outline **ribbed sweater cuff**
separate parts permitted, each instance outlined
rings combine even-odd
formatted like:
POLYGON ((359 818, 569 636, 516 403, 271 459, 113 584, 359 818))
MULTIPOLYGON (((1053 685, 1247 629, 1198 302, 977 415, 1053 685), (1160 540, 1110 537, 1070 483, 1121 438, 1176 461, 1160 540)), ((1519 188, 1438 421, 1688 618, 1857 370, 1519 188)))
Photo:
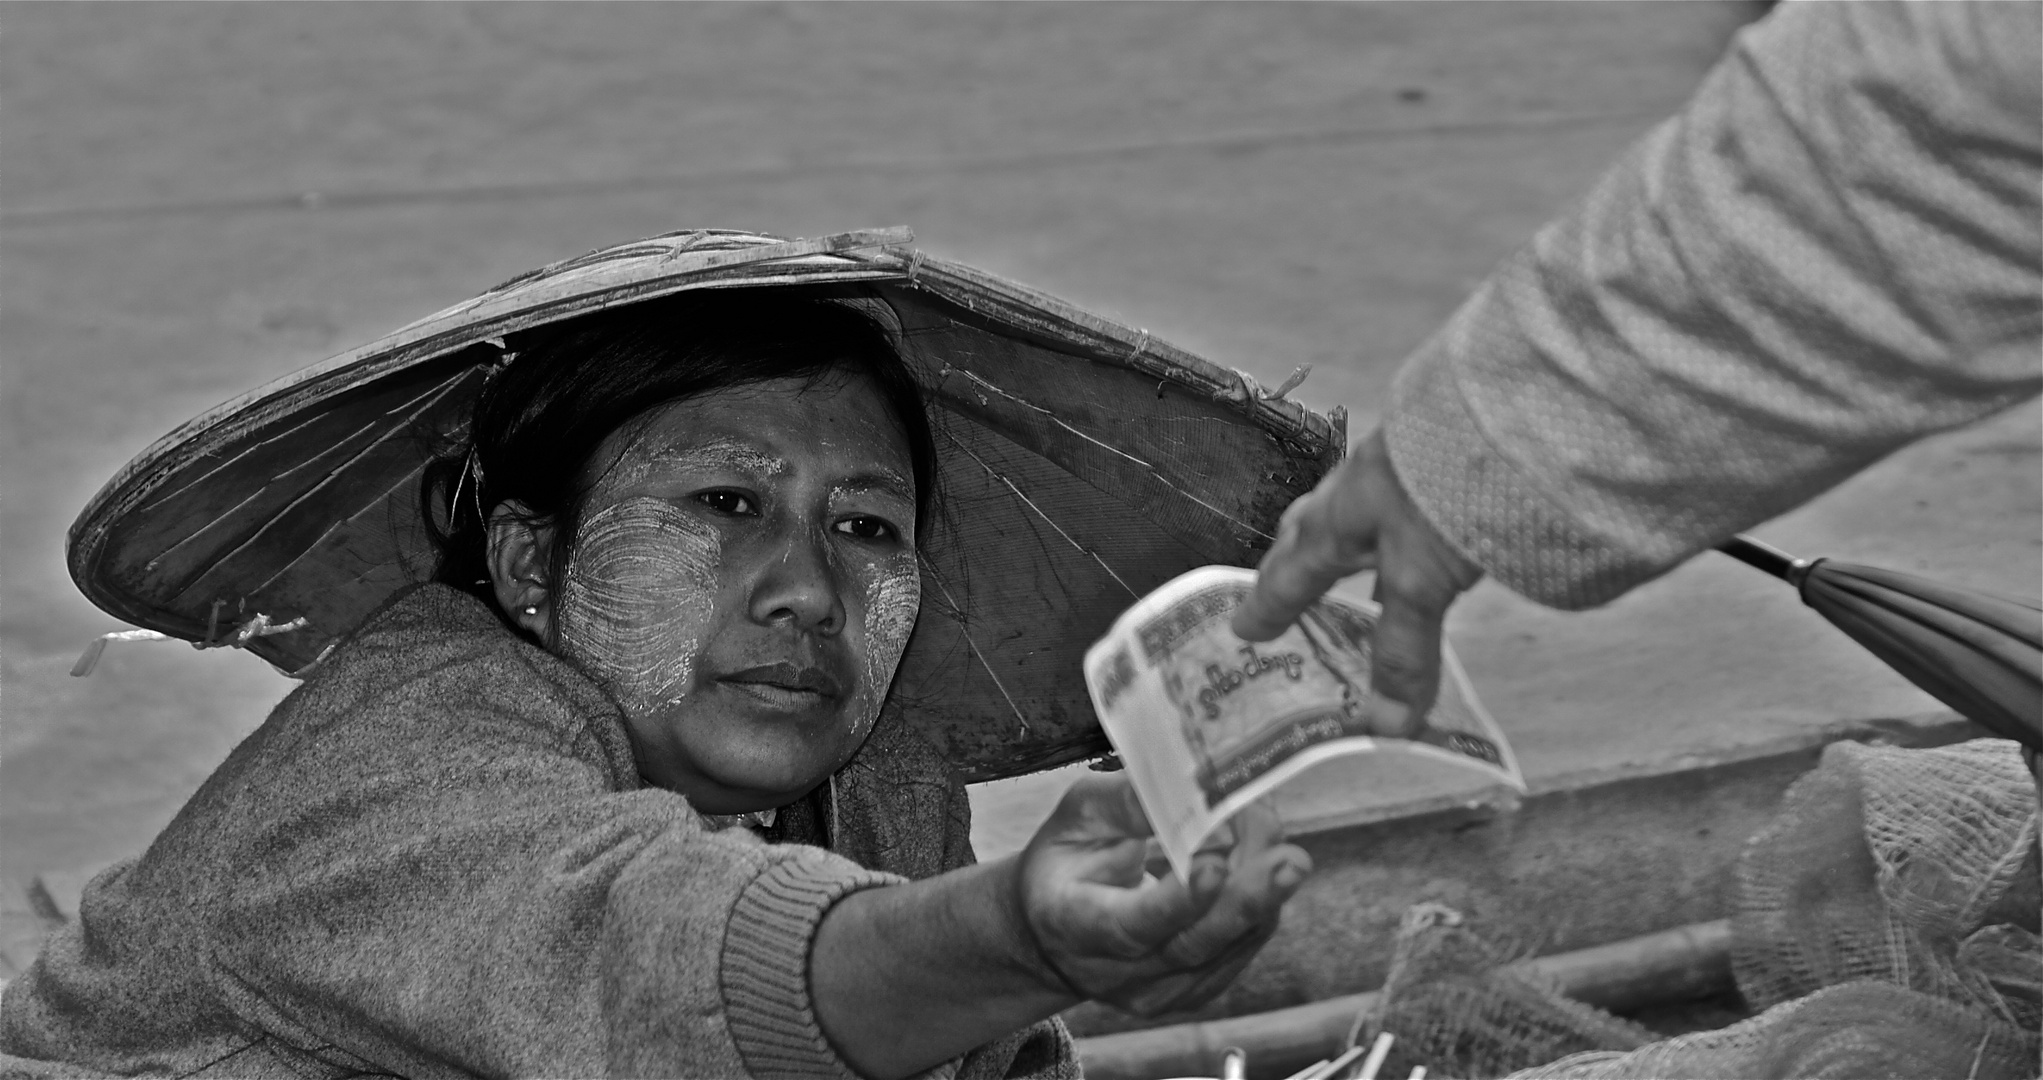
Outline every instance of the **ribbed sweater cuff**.
POLYGON ((832 1047, 818 1024, 809 990, 808 961, 816 929, 828 908, 843 896, 860 889, 896 883, 905 879, 852 867, 821 854, 798 853, 777 861, 755 879, 738 897, 726 933, 721 964, 721 984, 729 1032, 750 1074, 759 1076, 853 1078, 857 1076, 832 1047))
POLYGON ((1397 478, 1431 524, 1466 556, 1506 586, 1536 602, 1575 611, 1605 603, 1665 569, 1584 528, 1534 486, 1487 438, 1459 387, 1439 336, 1413 357, 1398 377, 1392 408, 1384 424, 1386 444, 1397 478))

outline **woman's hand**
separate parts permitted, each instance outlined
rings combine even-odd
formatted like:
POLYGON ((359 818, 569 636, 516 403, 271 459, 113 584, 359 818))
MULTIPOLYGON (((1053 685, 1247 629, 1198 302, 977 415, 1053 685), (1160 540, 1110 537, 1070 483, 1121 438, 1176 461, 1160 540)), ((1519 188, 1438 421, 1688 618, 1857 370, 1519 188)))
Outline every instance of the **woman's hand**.
POLYGON ((1310 869, 1310 858, 1298 847, 1275 844, 1273 823, 1265 816, 1243 820, 1198 855, 1190 887, 1172 877, 1145 880, 1153 833, 1125 776, 1102 776, 1076 782, 1023 853, 913 882, 852 892, 832 906, 820 922, 810 956, 811 997, 819 1024, 843 1057, 859 1074, 883 1080, 913 1075, 1091 997, 1142 1014, 1205 1002, 1233 978, 1277 927, 1278 910, 1310 869))
POLYGON ((1277 843, 1275 820, 1253 808, 1235 817, 1196 856, 1188 884, 1165 869, 1161 878, 1145 878, 1145 863, 1152 860, 1152 829, 1125 774, 1085 778, 1074 784, 1022 854, 1016 882, 1021 918, 1054 978, 1080 996, 1104 1001, 1141 1016, 1200 1005, 1228 985, 1276 929, 1280 909, 1311 870, 1311 858, 1299 847, 1277 843))

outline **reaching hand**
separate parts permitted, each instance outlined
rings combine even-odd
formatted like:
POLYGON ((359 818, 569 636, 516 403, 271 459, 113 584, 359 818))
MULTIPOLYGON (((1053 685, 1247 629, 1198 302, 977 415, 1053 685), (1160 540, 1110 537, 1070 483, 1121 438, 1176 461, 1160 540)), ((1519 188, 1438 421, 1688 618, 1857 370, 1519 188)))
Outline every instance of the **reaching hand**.
POLYGON ((1280 908, 1311 870, 1311 859, 1301 848, 1276 843, 1274 820, 1252 809, 1236 816, 1196 858, 1189 884, 1171 875, 1144 880, 1152 831, 1125 774, 1081 779, 1071 788, 1022 854, 1018 884, 1021 913, 1051 973, 1079 994, 1142 1015, 1190 1007, 1210 999, 1229 984, 1277 928, 1280 908))
POLYGON ((1414 733, 1438 691, 1441 628, 1449 603, 1478 580, 1483 572, 1435 531, 1402 488, 1392 468, 1380 428, 1356 446, 1353 454, 1284 512, 1276 541, 1262 561, 1256 588, 1231 621, 1235 633, 1249 641, 1269 640, 1291 625, 1301 611, 1342 578, 1370 568, 1378 571, 1374 597, 1383 608, 1372 647, 1372 698, 1365 717, 1372 729, 1386 734, 1414 733))

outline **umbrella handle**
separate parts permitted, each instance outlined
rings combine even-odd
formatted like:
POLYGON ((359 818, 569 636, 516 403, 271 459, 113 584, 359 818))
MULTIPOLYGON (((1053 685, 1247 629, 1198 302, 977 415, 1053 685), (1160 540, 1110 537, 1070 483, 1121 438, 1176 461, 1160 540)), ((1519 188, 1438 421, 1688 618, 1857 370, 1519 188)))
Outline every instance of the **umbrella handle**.
POLYGON ((1817 561, 1801 559, 1748 536, 1737 535, 1718 546, 1717 550, 1768 573, 1799 588, 1817 561))

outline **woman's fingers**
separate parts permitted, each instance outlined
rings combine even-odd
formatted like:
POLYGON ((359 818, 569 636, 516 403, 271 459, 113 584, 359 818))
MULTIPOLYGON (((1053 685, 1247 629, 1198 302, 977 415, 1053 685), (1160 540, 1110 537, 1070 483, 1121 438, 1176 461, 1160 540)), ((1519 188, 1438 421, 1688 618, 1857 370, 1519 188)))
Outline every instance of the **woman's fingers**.
POLYGON ((1144 1015, 1201 1004, 1225 988, 1277 930, 1281 908, 1310 868, 1310 859, 1298 848, 1275 849, 1234 872, 1217 902, 1202 918, 1167 942, 1154 956, 1152 976, 1130 982, 1128 991, 1113 1000, 1117 1006, 1144 1015))
POLYGON ((1267 940, 1268 935, 1240 942, 1222 958, 1201 969, 1174 972, 1162 978, 1137 986, 1112 1003, 1122 1010, 1144 1016, 1199 1006, 1225 989, 1256 954, 1267 940))
POLYGON ((1110 776, 1087 776, 1073 783, 1028 845, 1031 861, 1051 860, 1060 866, 1059 876, 1074 881, 1090 881, 1122 886, 1137 885, 1143 878, 1153 832, 1124 773, 1110 776))
POLYGON ((1150 992, 1140 995, 1130 1010, 1144 1015, 1196 1007, 1205 1003, 1227 988, 1275 933, 1279 923, 1274 919, 1258 932, 1244 937, 1205 965, 1156 983, 1150 992))
POLYGON ((1310 860, 1301 849, 1273 850, 1279 826, 1273 814, 1254 806, 1233 818, 1195 852, 1186 880, 1166 872, 1133 888, 1113 888, 1126 873, 1117 861, 1113 876, 1095 871, 1083 875, 1104 888, 1097 901, 1111 921, 1113 937, 1145 951, 1167 952, 1175 941, 1180 955, 1167 961, 1181 965, 1204 963, 1203 956, 1242 933, 1259 912, 1272 913, 1289 891, 1272 901, 1270 884, 1277 862, 1288 860, 1292 867, 1285 880, 1291 889, 1310 867, 1310 860))
POLYGON ((1196 925, 1223 895, 1228 875, 1223 863, 1207 860, 1194 867, 1191 883, 1179 880, 1175 875, 1145 880, 1134 888, 1092 885, 1093 896, 1105 933, 1101 941, 1110 945, 1114 954, 1128 959, 1154 954, 1188 927, 1196 925))
POLYGON ((1145 869, 1153 832, 1128 779, 1123 775, 1083 777, 1071 786, 1024 853, 1028 913, 1046 950, 1076 956, 1086 953, 1117 959, 1133 959, 1148 955, 1182 927, 1189 925, 1211 904, 1225 875, 1224 853, 1202 858, 1188 884, 1173 876, 1146 878, 1145 869))
POLYGON ((1021 857, 1024 916, 1042 952, 1066 983, 1117 1004, 1190 1000, 1215 993, 1275 929, 1279 910, 1311 868, 1304 850, 1279 843, 1279 823, 1271 813, 1255 807, 1237 816, 1194 854, 1187 881, 1172 875, 1144 878, 1143 866, 1154 844, 1149 824, 1125 777, 1089 777, 1075 784, 1021 857))
POLYGON ((1283 906, 1311 871, 1311 856, 1295 846, 1281 845, 1255 855, 1228 874, 1215 900, 1205 911, 1169 939, 1158 952, 1167 964, 1178 969, 1202 968, 1216 961, 1241 941, 1263 935, 1273 929, 1283 906))

